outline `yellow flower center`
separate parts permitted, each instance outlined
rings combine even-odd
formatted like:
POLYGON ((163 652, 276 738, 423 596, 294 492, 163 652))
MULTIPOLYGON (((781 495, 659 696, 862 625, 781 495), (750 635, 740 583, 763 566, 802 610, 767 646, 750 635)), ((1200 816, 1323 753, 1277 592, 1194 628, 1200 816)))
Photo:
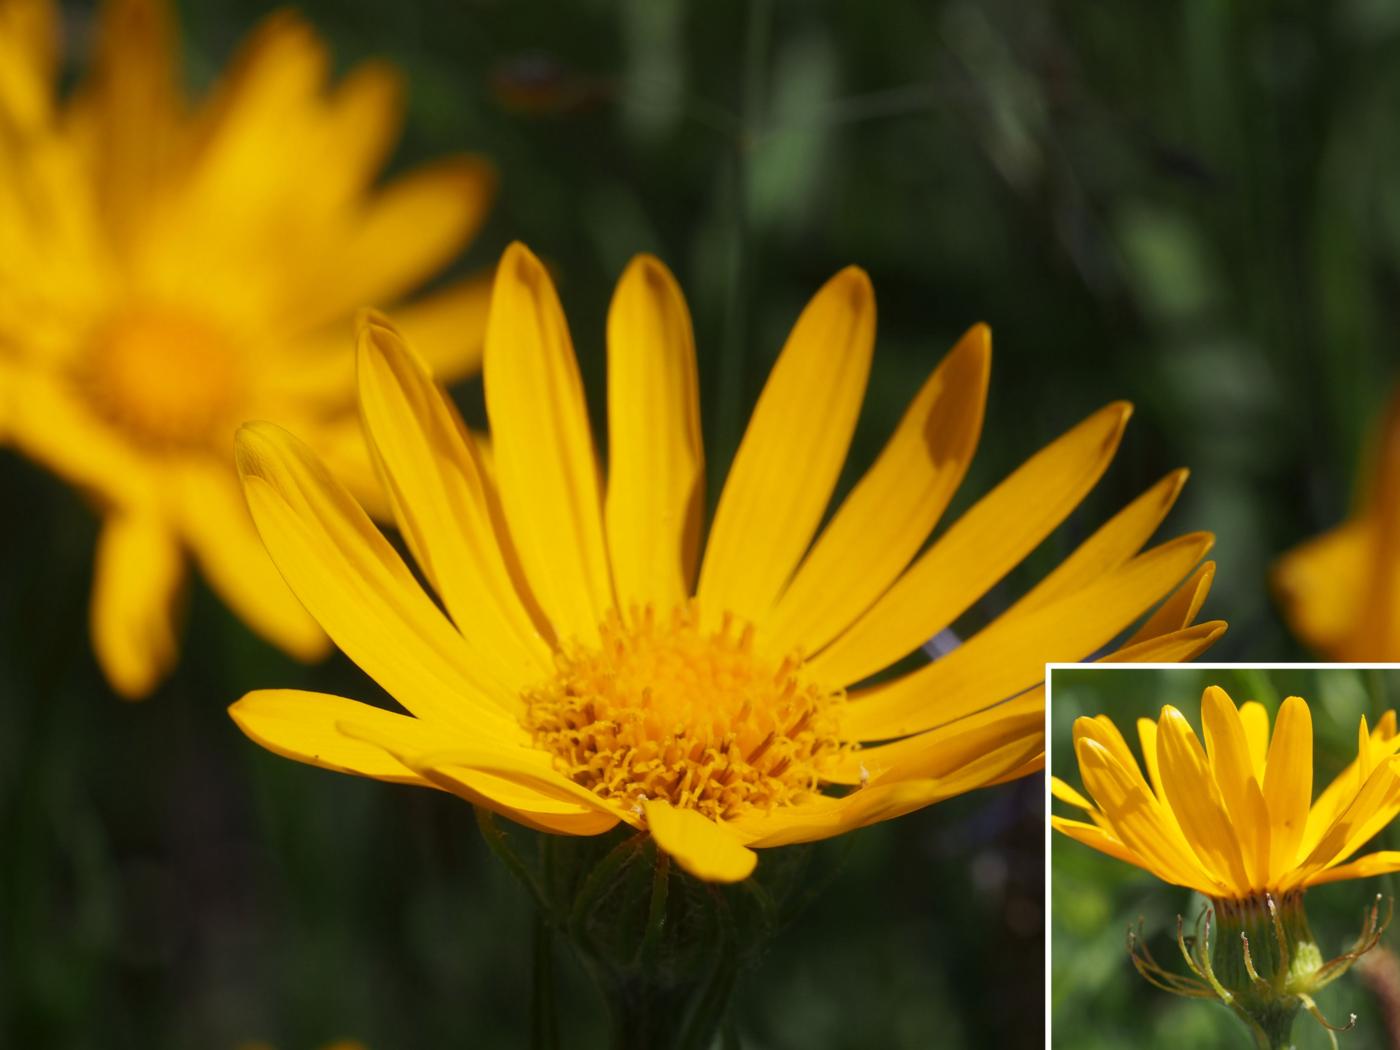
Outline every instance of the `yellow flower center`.
POLYGON ((767 810, 796 802, 819 790, 821 768, 848 746, 837 737, 836 707, 845 697, 805 680, 801 661, 793 656, 776 663, 754 651, 752 628, 726 615, 718 631, 703 632, 693 603, 658 619, 649 607, 635 611, 628 623, 611 614, 602 625, 597 648, 572 647, 557 654, 555 676, 525 695, 525 723, 538 746, 552 752, 562 773, 603 797, 638 807, 643 799, 662 799, 677 807, 695 809, 711 819, 729 819, 754 806, 767 810))
POLYGON ((239 378, 239 362, 235 348, 223 334, 202 318, 177 311, 151 310, 123 314, 100 330, 78 374, 79 381, 98 414, 142 445, 189 448, 209 444, 224 436, 230 437, 239 378))

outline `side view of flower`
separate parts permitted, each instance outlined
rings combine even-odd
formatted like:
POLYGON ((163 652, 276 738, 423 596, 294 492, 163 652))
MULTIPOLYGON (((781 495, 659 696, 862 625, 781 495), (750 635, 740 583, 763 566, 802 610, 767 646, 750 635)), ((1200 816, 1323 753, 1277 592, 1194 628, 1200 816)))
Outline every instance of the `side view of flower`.
POLYGON ((1185 480, 1174 472, 1109 521, 1001 617, 941 659, 874 684, 862 685, 947 626, 1039 543, 1081 500, 1111 460, 1130 410, 1110 404, 1034 456, 925 548, 978 443, 990 361, 988 330, 975 326, 930 376, 875 463, 817 536, 855 425, 874 345, 874 294, 864 273, 851 267, 830 279, 801 314, 754 410, 702 548, 702 462, 695 357, 688 311, 673 277, 654 257, 637 257, 620 280, 608 319, 608 473, 603 483, 566 322, 548 275, 528 249, 513 244, 498 265, 486 341, 485 384, 494 459, 489 470, 410 341, 379 314, 366 316, 358 340, 360 399, 366 433, 401 531, 446 615, 309 447, 280 427, 256 422, 239 431, 238 460, 254 521, 285 579, 333 640, 409 712, 403 715, 335 696, 287 690, 255 691, 232 706, 231 715, 253 740, 288 757, 357 775, 445 789, 530 827, 565 835, 596 835, 622 823, 644 830, 686 871, 703 880, 739 881, 753 871, 756 849, 826 838, 1043 767, 1044 662, 1083 657, 1105 646, 1166 597, 1117 658, 1187 660, 1211 644, 1225 625, 1192 623, 1211 581, 1208 534, 1191 534, 1142 551, 1185 480))
POLYGON ((1313 732, 1308 703, 1291 696, 1280 705, 1271 735, 1267 708, 1254 701, 1237 707, 1225 691, 1212 685, 1202 697, 1203 744, 1179 709, 1167 705, 1156 722, 1140 718, 1137 727, 1147 776, 1118 730, 1106 716, 1078 718, 1074 726, 1075 753, 1087 797, 1059 778, 1051 779, 1054 797, 1087 813, 1088 822, 1051 815, 1053 828, 1090 847, 1144 869, 1169 883, 1194 889, 1213 901, 1196 939, 1178 932, 1179 947, 1195 979, 1167 972, 1135 938, 1131 938, 1133 961, 1147 979, 1171 992, 1225 1001, 1249 1024, 1261 1047, 1287 1046, 1295 1014, 1304 1007, 1327 1025, 1311 997, 1377 943, 1384 924, 1378 905, 1368 908, 1360 938, 1351 950, 1326 962, 1310 931, 1303 908, 1304 891, 1319 884, 1364 878, 1400 870, 1400 851, 1354 854, 1400 814, 1400 745, 1395 712, 1386 712, 1373 731, 1361 717, 1357 758, 1313 799, 1313 732))
MULTIPOLYGON (((484 216, 495 178, 483 162, 462 156, 437 162, 377 190, 372 184, 398 134, 401 88, 399 74, 382 63, 365 63, 331 85, 327 49, 307 24, 290 13, 273 14, 253 35, 205 100, 186 99, 171 14, 163 0, 107 0, 99 15, 93 65, 69 96, 58 92, 62 32, 53 0, 0 1, 0 439, 80 489, 103 517, 90 613, 95 652, 113 688, 131 699, 148 694, 175 663, 177 599, 191 556, 216 591, 253 629, 299 658, 314 659, 328 650, 324 634, 285 587, 253 531, 232 465, 232 433, 247 418, 274 418, 294 427, 365 501, 378 492, 355 413, 353 356, 348 345, 354 311, 366 304, 395 304, 454 257, 484 216)), ((477 367, 489 282, 474 278, 397 309, 400 321, 445 380, 477 367)))

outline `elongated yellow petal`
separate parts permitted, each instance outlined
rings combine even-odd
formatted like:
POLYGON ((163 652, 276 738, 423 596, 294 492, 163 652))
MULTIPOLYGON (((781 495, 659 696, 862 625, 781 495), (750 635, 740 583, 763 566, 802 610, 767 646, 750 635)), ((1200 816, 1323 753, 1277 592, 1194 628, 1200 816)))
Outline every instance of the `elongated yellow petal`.
POLYGON ((1209 592, 1215 573, 1215 562, 1205 562, 1197 570, 1125 643, 1126 647, 1185 628, 1194 621, 1209 592))
POLYGON ((1185 836, 1205 870, 1230 889, 1230 896, 1242 896, 1253 888, 1220 791, 1204 752, 1194 732, 1178 710, 1164 706, 1158 725, 1157 748, 1164 793, 1185 836))
POLYGON ((1025 769, 1043 749, 1043 734, 1035 733, 1007 743, 939 779, 896 780, 872 785, 839 798, 819 796, 801 804, 765 812, 753 810, 728 823, 755 848, 775 847, 829 838, 865 826, 895 818, 925 806, 999 782, 1010 773, 1025 769))
POLYGON ((295 657, 307 662, 325 658, 331 642, 285 583, 258 536, 235 475, 223 465, 216 465, 193 464, 171 479, 178 492, 179 529, 208 581, 218 594, 248 625, 295 657))
POLYGON ((1132 502, 1101 527, 1003 615, 1010 616, 1031 612, 1065 597, 1119 566, 1139 552, 1172 507, 1186 480, 1188 471, 1179 470, 1168 475, 1132 502))
POLYGON ((508 687, 482 674, 479 656, 449 624, 381 534, 303 443, 269 423, 244 425, 237 438, 237 461, 252 515, 268 551, 290 587, 340 648, 414 715, 460 727, 474 727, 511 741, 525 735, 512 714, 516 696, 508 687))
POLYGON ((1169 871, 1158 870, 1156 865, 1122 843, 1108 831, 1094 824, 1073 820, 1051 814, 1050 819, 1052 828, 1100 852, 1147 871, 1168 882, 1176 882, 1169 871))
POLYGON ((693 331, 685 301, 672 275, 658 259, 643 255, 633 260, 619 282, 608 316, 608 384, 609 466, 605 513, 609 551, 618 601, 625 611, 632 603, 650 603, 661 612, 680 604, 691 592, 699 543, 704 494, 704 464, 693 331))
POLYGON ((1159 662, 1178 663, 1191 661, 1211 647, 1225 633, 1227 626, 1225 621, 1210 621, 1143 641, 1115 651, 1101 658, 1099 662, 1110 663, 1154 663, 1159 662))
POLYGON ((1313 737, 1310 711, 1305 701, 1298 697, 1288 697, 1280 707, 1266 761, 1263 788, 1272 826, 1271 867, 1274 872, 1285 871, 1294 864, 1307 824, 1312 794, 1313 770, 1312 759, 1313 737))
POLYGON ((367 315, 362 321, 359 342, 360 405, 365 428, 396 518, 421 568, 435 587, 455 622, 497 678, 518 690, 549 675, 553 667, 549 647, 515 585, 492 513, 492 496, 475 448, 456 413, 411 350, 383 316, 367 315))
POLYGON ((544 266, 518 242, 508 248, 497 271, 486 341, 486 401, 494 444, 495 465, 505 516, 532 590, 562 638, 574 637, 585 643, 596 642, 601 616, 614 605, 604 532, 598 468, 580 376, 562 310, 544 266))
POLYGON ((1400 759, 1391 757, 1376 767, 1342 812, 1332 821, 1320 838, 1290 875, 1283 888, 1307 884, 1317 872, 1346 859, 1395 818, 1400 811, 1400 779, 1396 767, 1400 759))
POLYGON ((756 854, 741 843, 734 834, 692 809, 678 809, 661 800, 649 800, 643 803, 649 830, 659 848, 671 856, 688 873, 704 881, 730 883, 742 881, 752 873, 757 862, 756 854))
POLYGON ((159 519, 119 512, 109 516, 103 524, 98 543, 91 608, 91 628, 96 655, 112 687, 126 699, 141 699, 157 685, 174 662, 177 646, 175 620, 180 593, 185 577, 184 559, 174 535, 159 519))
POLYGON ((761 625, 816 531, 844 462, 864 394, 874 342, 875 310, 873 291, 866 273, 852 266, 838 273, 817 293, 799 317, 757 403, 723 489, 705 551, 698 589, 702 615, 715 624, 726 611, 752 623, 761 625))
POLYGON ((766 627, 766 643, 775 651, 817 651, 864 613, 907 566, 942 515, 971 462, 982 425, 990 366, 990 331, 978 324, 963 337, 920 389, 878 459, 851 492, 817 540, 779 600, 766 627))
POLYGON ((1264 887, 1270 884, 1270 817, 1260 785, 1255 778, 1253 764, 1243 725, 1233 702, 1223 689, 1212 685, 1205 690, 1202 700, 1202 720, 1209 765, 1233 825, 1251 887, 1264 887))
POLYGON ((1379 851, 1364 856, 1348 863, 1324 870, 1310 877, 1307 881, 1307 885, 1312 886, 1343 880, 1366 878, 1400 871, 1400 851, 1379 851))
POLYGON ((1087 812, 1093 812, 1097 810, 1097 806, 1090 800, 1076 790, 1070 785, 1058 777, 1051 776, 1050 781, 1050 790, 1053 797, 1087 812))
POLYGON ((1243 727, 1256 780, 1262 785, 1265 779, 1267 754, 1269 746, 1269 715, 1267 709, 1257 701, 1247 701, 1239 706, 1239 715, 1243 727))
POLYGON ((1043 678, 1046 661, 1080 660, 1112 638, 1185 576, 1210 546, 1210 537, 1198 534, 1181 537, 1153 549, 1058 602, 1022 616, 999 619, 945 657, 896 680, 861 691, 842 711, 843 731, 852 738, 865 740, 893 738, 946 722, 1020 692, 1043 678))
POLYGON ((12 0, 0 7, 0 119, 7 119, 23 130, 34 129, 48 119, 52 106, 52 83, 59 33, 57 4, 50 0, 12 0))
POLYGON ((1116 449, 1131 408, 1119 402, 1103 409, 1039 452, 954 523, 851 628, 813 658, 809 666, 824 682, 855 683, 889 666, 949 624, 1021 560, 1079 503, 1103 472, 1116 449))
POLYGON ((1199 889, 1208 894, 1218 891, 1220 884, 1184 842, 1180 840, 1164 817, 1162 808, 1139 776, 1133 776, 1096 740, 1086 736, 1076 740, 1076 754, 1084 784, 1118 839, 1146 862, 1145 866, 1170 882, 1199 889))
POLYGON ((230 715, 243 732, 260 745, 284 757, 341 772, 394 782, 433 786, 378 746, 345 736, 337 727, 340 721, 350 719, 367 727, 385 726, 391 732, 418 737, 421 748, 441 747, 440 731, 419 720, 335 695, 288 689, 251 691, 229 708, 230 715))

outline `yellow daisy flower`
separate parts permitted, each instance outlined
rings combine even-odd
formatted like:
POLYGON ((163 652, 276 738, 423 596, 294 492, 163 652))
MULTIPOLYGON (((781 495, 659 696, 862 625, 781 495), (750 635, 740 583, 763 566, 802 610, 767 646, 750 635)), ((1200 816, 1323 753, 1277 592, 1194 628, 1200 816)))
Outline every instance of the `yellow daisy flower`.
POLYGON ((1357 512, 1343 524, 1296 547, 1278 560, 1273 571, 1273 583, 1290 628, 1303 642, 1330 659, 1347 662, 1400 661, 1400 391, 1396 391, 1382 423, 1371 481, 1357 512))
MULTIPOLYGON (((177 87, 182 77, 170 12, 160 0, 110 0, 100 15, 93 68, 68 97, 57 96, 59 26, 55 6, 45 0, 0 0, 0 438, 82 490, 103 517, 90 619, 97 656, 115 690, 134 699, 152 690, 176 655, 175 607, 190 554, 218 593, 251 627, 298 657, 314 659, 328 648, 324 635, 283 584, 252 529, 232 466, 233 430, 246 418, 278 418, 305 435, 366 500, 375 486, 355 412, 353 355, 346 349, 354 311, 367 304, 393 304, 454 257, 482 220, 494 179, 483 162, 463 157, 444 160, 376 190, 373 181, 398 133, 401 83, 393 68, 368 62, 331 86, 326 48, 308 26, 291 14, 274 14, 255 33, 206 99, 191 103, 177 87)), ((476 279, 399 309, 400 321, 445 378, 476 367, 489 290, 476 279)))
POLYGON ((446 615, 307 447, 281 428, 258 422, 240 430, 237 455, 254 521, 289 584, 338 645, 411 713, 406 716, 334 696, 284 690, 254 692, 231 707, 233 718, 257 742, 288 757, 363 776, 442 788, 543 831, 591 836, 623 822, 644 830, 687 871, 705 880, 740 881, 754 868, 754 849, 829 837, 1043 767, 1044 662, 1093 654, 1189 577, 1117 656, 1164 660, 1190 659, 1222 632, 1223 623, 1192 624, 1210 581, 1209 535, 1191 534, 1139 553, 1178 494, 1185 473, 1174 472, 1113 518, 1001 617, 938 660, 871 682, 955 620, 1043 540, 1085 496, 1113 457, 1130 408, 1111 404, 1041 451, 924 548, 966 470, 979 436, 991 358, 987 328, 972 328, 920 389, 881 455, 818 534, 852 436, 871 361, 875 323, 874 293, 864 272, 849 267, 824 285, 799 317, 758 402, 727 479, 701 555, 703 458, 693 337, 684 298, 670 273, 654 257, 637 257, 620 280, 608 319, 608 477, 603 483, 566 321, 547 272, 527 249, 513 244, 497 269, 486 339, 485 386, 494 460, 489 472, 411 345, 381 316, 366 318, 358 344, 361 413, 402 533, 446 615))
POLYGON ((1205 747, 1177 708, 1165 706, 1158 721, 1139 719, 1138 730, 1147 778, 1119 732, 1107 716, 1077 718, 1074 727, 1075 752, 1088 799, 1058 778, 1052 778, 1052 794, 1089 814, 1090 822, 1051 816, 1054 828, 1089 846, 1140 867, 1167 882, 1192 888, 1216 900, 1242 900, 1268 893, 1280 896, 1318 884, 1400 871, 1400 851, 1380 851, 1343 863, 1400 813, 1400 743, 1394 711, 1386 712, 1372 732, 1361 718, 1357 758, 1313 800, 1312 729, 1309 705, 1300 697, 1288 697, 1280 707, 1271 737, 1267 709, 1253 700, 1238 708, 1222 688, 1211 686, 1201 698, 1205 747))

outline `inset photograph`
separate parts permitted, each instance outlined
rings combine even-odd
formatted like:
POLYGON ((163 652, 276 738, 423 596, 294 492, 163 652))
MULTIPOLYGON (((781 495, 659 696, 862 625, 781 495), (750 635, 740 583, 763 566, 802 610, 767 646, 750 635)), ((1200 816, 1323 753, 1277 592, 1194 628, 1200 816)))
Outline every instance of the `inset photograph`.
POLYGON ((1054 668, 1049 678, 1051 1046, 1084 1050, 1119 1048, 1384 1048, 1400 1046, 1400 943, 1391 921, 1400 865, 1400 744, 1395 707, 1400 703, 1400 668, 1340 666, 1095 667, 1054 668))

